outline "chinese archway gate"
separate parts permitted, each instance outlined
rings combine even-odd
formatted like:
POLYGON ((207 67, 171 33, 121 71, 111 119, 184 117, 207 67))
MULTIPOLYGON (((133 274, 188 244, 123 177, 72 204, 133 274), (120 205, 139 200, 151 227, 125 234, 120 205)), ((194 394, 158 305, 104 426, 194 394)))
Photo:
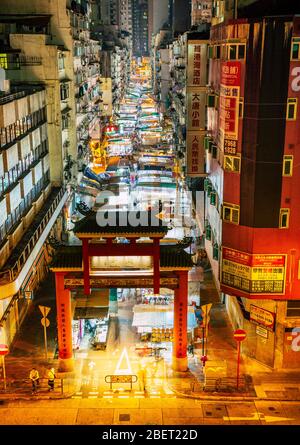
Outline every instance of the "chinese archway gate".
POLYGON ((60 247, 50 267, 55 274, 58 336, 59 364, 59 370, 63 372, 73 371, 72 326, 71 295, 72 290, 83 288, 86 296, 90 295, 91 289, 116 288, 154 288, 154 294, 159 294, 160 287, 174 289, 173 369, 179 371, 187 371, 187 320, 188 286, 188 272, 193 266, 190 255, 178 246, 162 245, 161 241, 167 233, 168 228, 161 220, 153 216, 153 212, 139 212, 139 224, 130 224, 130 212, 121 212, 115 212, 113 224, 100 225, 95 211, 75 224, 74 233, 81 242, 81 246, 66 246, 60 247), (142 276, 136 271, 126 275, 126 270, 120 270, 119 275, 111 274, 111 270, 101 269, 98 274, 96 269, 91 267, 91 262, 94 258, 131 257, 152 257, 152 272, 142 276), (119 242, 122 237, 126 242, 119 242))

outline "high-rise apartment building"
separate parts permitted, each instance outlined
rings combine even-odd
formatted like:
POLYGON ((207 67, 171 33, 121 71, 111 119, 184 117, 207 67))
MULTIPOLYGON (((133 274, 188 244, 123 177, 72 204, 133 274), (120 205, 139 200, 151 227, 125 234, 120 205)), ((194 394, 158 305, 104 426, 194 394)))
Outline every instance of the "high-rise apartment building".
POLYGON ((191 26, 191 0, 184 0, 186 1, 178 0, 170 0, 172 3, 170 10, 172 14, 172 31, 175 38, 179 35, 189 30, 191 26))
POLYGON ((133 55, 139 57, 145 56, 149 56, 149 26, 148 21, 149 13, 148 4, 148 0, 132 0, 132 11, 133 47, 133 55))
POLYGON ((1 181, 0 194, 2 215, 0 245, 1 258, 0 299, 0 322, 5 328, 3 335, 7 337, 3 343, 12 341, 14 331, 20 320, 19 313, 16 308, 20 299, 25 296, 30 299, 46 268, 48 247, 45 243, 50 232, 59 240, 62 233, 63 219, 56 221, 64 205, 64 211, 69 218, 75 206, 74 191, 81 176, 77 168, 88 159, 88 147, 90 136, 98 128, 101 99, 99 76, 100 71, 99 42, 90 39, 90 5, 88 1, 59 1, 43 2, 36 0, 25 2, 3 0, 1 4, 5 13, 0 16, 0 67, 4 69, 6 78, 11 80, 11 91, 2 95, 0 107, 1 147, 1 181), (68 191, 64 192, 64 184, 68 191), (58 230, 52 228, 56 225, 58 230))
POLYGON ((299 354, 292 346, 294 328, 299 327, 300 305, 299 294, 300 290, 299 197, 299 122, 300 62, 300 24, 298 16, 282 16, 233 20, 211 27, 209 85, 211 89, 208 99, 208 136, 206 140, 207 157, 206 164, 209 178, 206 182, 206 247, 216 279, 223 293, 229 315, 235 328, 246 328, 247 338, 242 346, 245 354, 269 366, 277 368, 288 368, 299 367, 299 354))
POLYGON ((213 0, 192 0, 191 15, 192 23, 191 21, 192 26, 196 27, 205 23, 210 23, 212 18, 212 10, 213 0))
MULTIPOLYGON (((48 242, 50 235, 60 239, 63 225, 61 211, 68 195, 62 186, 62 182, 51 183, 51 172, 47 118, 47 98, 45 87, 41 85, 30 86, 24 85, 4 90, 0 85, 0 155, 0 326, 0 342, 9 345, 12 341, 27 312, 36 289, 47 273, 47 265, 50 261, 52 249, 48 242)), ((38 63, 38 59, 22 58, 19 63, 27 64, 38 63)), ((6 55, 1 57, 0 64, 5 67, 11 62, 6 55)))

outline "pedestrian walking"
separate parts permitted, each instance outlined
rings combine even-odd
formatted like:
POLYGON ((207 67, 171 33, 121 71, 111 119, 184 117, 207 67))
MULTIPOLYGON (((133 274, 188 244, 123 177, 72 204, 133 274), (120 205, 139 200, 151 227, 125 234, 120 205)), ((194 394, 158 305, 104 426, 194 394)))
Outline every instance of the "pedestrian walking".
POLYGON ((32 393, 35 393, 37 390, 38 385, 39 387, 39 373, 36 368, 32 368, 30 372, 30 373, 29 377, 32 383, 32 393))
POLYGON ((139 386, 141 391, 144 391, 145 389, 145 385, 146 371, 144 366, 143 366, 139 368, 138 374, 139 386))
POLYGON ((194 358, 194 345, 192 342, 190 345, 189 343, 188 349, 188 353, 191 354, 194 358))
POLYGON ((47 376, 48 378, 48 384, 49 388, 48 391, 52 391, 54 390, 54 386, 55 372, 54 368, 51 368, 48 372, 47 376))

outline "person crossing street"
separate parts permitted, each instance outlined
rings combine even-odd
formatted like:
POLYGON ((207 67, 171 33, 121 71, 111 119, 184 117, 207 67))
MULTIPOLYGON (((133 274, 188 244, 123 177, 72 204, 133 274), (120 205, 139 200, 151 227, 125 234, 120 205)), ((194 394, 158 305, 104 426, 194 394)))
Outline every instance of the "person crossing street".
POLYGON ((48 372, 47 376, 48 378, 48 384, 49 388, 48 391, 52 391, 54 390, 54 386, 55 372, 54 368, 51 368, 48 372))
POLYGON ((29 377, 32 383, 32 393, 35 394, 39 385, 39 373, 37 369, 36 368, 32 368, 30 372, 30 373, 29 377))

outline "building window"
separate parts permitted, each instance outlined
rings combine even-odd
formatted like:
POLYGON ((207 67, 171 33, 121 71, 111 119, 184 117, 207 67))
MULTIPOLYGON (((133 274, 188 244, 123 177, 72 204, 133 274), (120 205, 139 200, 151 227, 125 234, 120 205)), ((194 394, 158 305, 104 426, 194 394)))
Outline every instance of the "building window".
POLYGON ((281 210, 280 208, 280 213, 279 228, 287 228, 289 227, 289 223, 290 209, 286 208, 282 208, 281 210))
POLYGON ((64 61, 64 57, 62 54, 60 57, 59 55, 58 62, 58 68, 59 70, 63 70, 65 67, 64 61))
POLYGON ((294 300, 292 301, 287 301, 287 311, 286 316, 289 317, 300 317, 300 300, 294 300))
POLYGON ((286 119, 289 120, 296 120, 297 114, 297 98, 288 98, 287 104, 287 108, 286 119))
POLYGON ((238 225, 239 223, 240 206, 232 204, 228 203, 224 203, 223 206, 223 221, 238 225))
POLYGON ((244 98, 239 98, 239 118, 243 118, 244 110, 244 98))
POLYGON ((214 47, 210 46, 208 48, 208 58, 213 58, 213 48, 214 47))
POLYGON ((216 59, 220 59, 221 53, 221 47, 220 45, 216 45, 214 48, 214 56, 216 59))
POLYGON ((211 240, 212 232, 212 231, 211 227, 208 221, 206 221, 205 226, 205 236, 206 240, 211 240))
POLYGON ((213 94, 209 94, 207 97, 207 107, 215 107, 215 97, 217 97, 213 94))
POLYGON ((294 38, 293 40, 292 38, 291 53, 291 60, 300 60, 300 38, 294 38))
POLYGON ((228 53, 227 58, 230 60, 235 60, 244 59, 245 57, 245 44, 229 44, 228 47, 228 53))
POLYGON ((67 115, 62 115, 62 130, 68 129, 69 127, 69 116, 67 115))
POLYGON ((293 162, 293 156, 291 155, 285 155, 283 161, 283 170, 282 175, 285 176, 292 176, 293 162))
POLYGON ((235 172, 240 173, 240 166, 241 158, 237 156, 229 156, 225 155, 224 158, 224 170, 230 172, 235 172))
POLYGON ((213 246, 213 259, 217 261, 218 261, 219 257, 219 247, 218 243, 214 243, 213 246))
POLYGON ((64 100, 69 98, 69 85, 65 82, 60 85, 60 94, 61 100, 64 100))
POLYGON ((217 206, 217 193, 214 191, 213 190, 210 194, 210 204, 214 206, 217 206))

